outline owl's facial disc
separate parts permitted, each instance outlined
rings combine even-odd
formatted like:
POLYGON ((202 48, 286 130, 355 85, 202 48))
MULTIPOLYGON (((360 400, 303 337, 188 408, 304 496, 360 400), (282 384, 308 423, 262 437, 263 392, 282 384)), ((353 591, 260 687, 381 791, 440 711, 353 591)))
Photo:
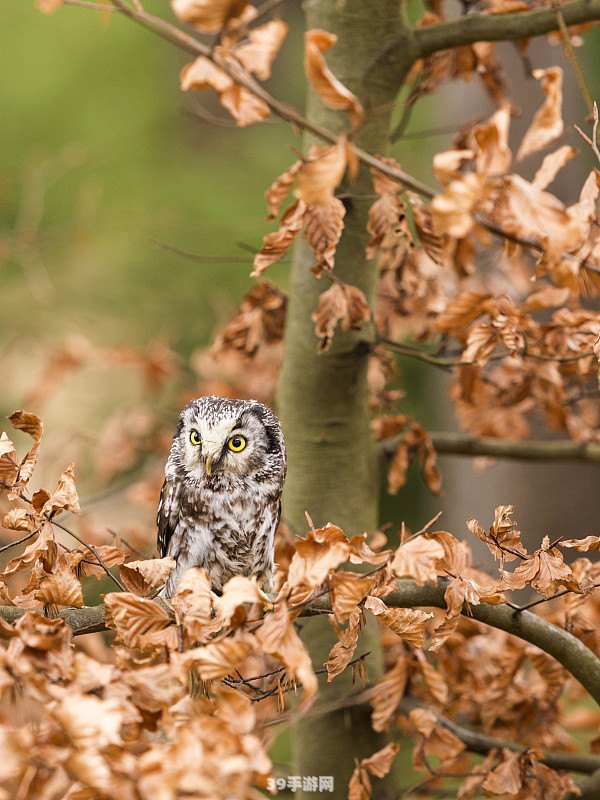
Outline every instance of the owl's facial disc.
POLYGON ((265 436, 263 428, 254 415, 243 414, 237 417, 233 416, 217 420, 197 417, 189 421, 183 444, 186 464, 189 472, 198 478, 202 475, 210 476, 219 471, 240 475, 250 475, 256 468, 258 455, 265 444, 264 440, 265 436))

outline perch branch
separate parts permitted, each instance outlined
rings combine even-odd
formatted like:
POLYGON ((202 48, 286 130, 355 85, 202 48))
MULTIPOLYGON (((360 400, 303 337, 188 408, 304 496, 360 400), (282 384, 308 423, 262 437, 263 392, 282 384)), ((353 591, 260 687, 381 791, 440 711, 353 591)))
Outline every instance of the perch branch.
MULTIPOLYGON (((528 611, 517 613, 507 604, 483 604, 464 607, 462 613, 484 624, 503 630, 536 646, 553 657, 582 684, 596 702, 600 705, 600 659, 573 635, 528 611)), ((444 598, 445 586, 441 583, 435 586, 418 586, 413 580, 404 579, 397 581, 397 589, 386 597, 385 601, 388 606, 402 608, 430 607, 447 608, 444 598)), ((75 635, 97 631, 106 630, 103 605, 78 609, 63 609, 60 614, 72 628, 75 635)), ((300 616, 310 616, 332 611, 328 601, 325 597, 317 599, 302 611, 300 616)), ((22 609, 9 606, 0 606, 0 617, 12 623, 25 613, 22 609)))

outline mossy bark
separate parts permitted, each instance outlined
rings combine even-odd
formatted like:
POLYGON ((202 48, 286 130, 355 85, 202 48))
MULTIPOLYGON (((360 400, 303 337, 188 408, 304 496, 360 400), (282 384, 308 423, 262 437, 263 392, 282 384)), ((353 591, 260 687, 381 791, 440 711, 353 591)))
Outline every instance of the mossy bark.
MULTIPOLYGON (((310 269, 315 259, 304 242, 299 242, 294 254, 279 407, 288 448, 289 470, 284 497, 284 516, 302 535, 306 529, 305 511, 318 527, 330 521, 342 527, 348 535, 375 530, 378 520, 378 467, 370 431, 367 398, 367 366, 373 331, 336 332, 331 350, 319 356, 311 314, 316 308, 319 295, 330 286, 326 279, 316 280, 310 269)), ((372 153, 383 153, 387 150, 391 114, 400 79, 411 59, 410 34, 406 34, 407 47, 392 60, 379 58, 391 41, 397 41, 406 31, 399 0, 345 0, 310 0, 304 3, 308 29, 320 28, 339 35, 338 43, 325 55, 332 72, 359 97, 365 107, 367 119, 356 137, 357 144, 372 153)), ((387 742, 371 730, 368 707, 311 716, 296 725, 294 740, 295 774, 334 776, 334 797, 345 797, 355 759, 371 754, 387 742)), ((346 208, 345 227, 336 255, 335 274, 345 282, 359 287, 373 304, 376 284, 376 265, 365 258, 367 214, 374 194, 369 172, 362 167, 356 180, 343 186, 346 208)), ((322 665, 336 639, 326 619, 307 620, 303 633, 316 666, 322 665)), ((306 114, 312 123, 336 133, 348 130, 347 115, 327 109, 311 89, 306 114)), ((382 669, 377 633, 373 627, 362 634, 357 653, 371 651, 367 661, 369 679, 376 680, 382 669)), ((319 704, 341 699, 354 691, 349 669, 330 684, 322 681, 319 704)), ((393 797, 392 781, 374 781, 376 796, 393 797)), ((307 135, 306 148, 315 141, 307 135)))

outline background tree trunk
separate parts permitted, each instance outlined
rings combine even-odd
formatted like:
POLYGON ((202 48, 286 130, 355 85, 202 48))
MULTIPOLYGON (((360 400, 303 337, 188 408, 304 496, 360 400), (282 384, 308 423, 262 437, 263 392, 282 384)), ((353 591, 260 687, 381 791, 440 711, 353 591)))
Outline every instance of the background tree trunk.
MULTIPOLYGON (((315 258, 303 241, 294 250, 279 409, 284 424, 290 469, 284 496, 284 516, 302 536, 306 529, 305 510, 318 527, 332 520, 350 535, 375 529, 378 522, 378 471, 369 425, 366 375, 372 330, 336 334, 331 351, 318 356, 311 314, 315 310, 319 295, 330 286, 326 278, 316 281, 310 270, 315 258)), ((405 30, 399 0, 349 0, 342 4, 334 0, 311 0, 305 3, 307 28, 321 28, 338 35, 339 41, 326 56, 333 73, 362 100, 368 118, 356 137, 357 144, 372 153, 383 153, 387 149, 391 113, 403 65, 396 61, 378 64, 376 56, 405 30)), ((356 758, 365 757, 384 745, 386 740, 371 730, 368 706, 310 717, 296 726, 294 741, 295 773, 301 775, 334 775, 336 797, 343 797, 356 758)), ((356 181, 344 186, 346 208, 345 227, 336 255, 335 274, 343 281, 361 288, 371 304, 374 298, 377 272, 375 264, 365 260, 367 214, 374 194, 369 171, 362 168, 356 181)), ((306 623, 304 634, 316 667, 324 663, 336 638, 327 620, 319 618, 306 623)), ((314 123, 336 133, 349 129, 346 115, 326 108, 313 91, 309 91, 307 117, 314 123)), ((370 680, 376 680, 383 665, 375 625, 361 641, 359 653, 370 651, 367 663, 370 680)), ((353 692, 350 669, 328 684, 323 679, 319 702, 326 703, 353 692)), ((392 797, 391 781, 375 781, 377 796, 392 797)), ((315 140, 305 136, 305 149, 315 140)))

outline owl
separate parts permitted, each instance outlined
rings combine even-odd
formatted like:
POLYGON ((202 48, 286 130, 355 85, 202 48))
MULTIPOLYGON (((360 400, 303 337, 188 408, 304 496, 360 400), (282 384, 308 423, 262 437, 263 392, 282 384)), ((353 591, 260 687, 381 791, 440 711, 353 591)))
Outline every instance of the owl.
POLYGON ((286 470, 286 453, 281 425, 271 410, 256 400, 234 400, 213 396, 205 396, 190 402, 181 413, 166 466, 157 515, 159 555, 172 557, 177 564, 163 591, 163 597, 171 597, 183 572, 191 567, 204 567, 211 581, 213 590, 219 592, 228 579, 236 575, 256 576, 265 591, 270 590, 274 564, 274 537, 281 514, 281 496, 286 470))

